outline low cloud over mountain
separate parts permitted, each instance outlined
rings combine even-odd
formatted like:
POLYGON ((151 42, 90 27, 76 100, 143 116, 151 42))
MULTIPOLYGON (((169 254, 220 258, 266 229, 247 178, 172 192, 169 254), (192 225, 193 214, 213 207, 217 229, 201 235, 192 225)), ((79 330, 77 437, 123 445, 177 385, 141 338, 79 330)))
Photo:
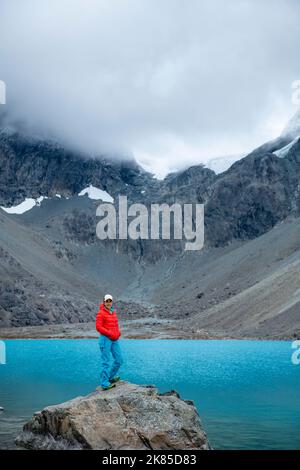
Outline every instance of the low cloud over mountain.
POLYGON ((7 84, 7 102, 6 109, 8 121, 14 123, 22 121, 33 131, 54 136, 70 146, 95 154, 126 155, 132 156, 159 175, 164 175, 169 171, 225 155, 244 155, 252 149, 279 134, 294 110, 291 100, 291 83, 300 77, 299 61, 296 61, 300 39, 299 20, 300 6, 297 0, 277 0, 276 9, 270 0, 232 0, 229 5, 226 0, 191 0, 187 3, 174 0, 159 1, 153 0, 104 1, 100 0, 48 0, 41 2, 37 0, 2 0, 0 7, 1 24, 0 35, 0 78, 7 84))

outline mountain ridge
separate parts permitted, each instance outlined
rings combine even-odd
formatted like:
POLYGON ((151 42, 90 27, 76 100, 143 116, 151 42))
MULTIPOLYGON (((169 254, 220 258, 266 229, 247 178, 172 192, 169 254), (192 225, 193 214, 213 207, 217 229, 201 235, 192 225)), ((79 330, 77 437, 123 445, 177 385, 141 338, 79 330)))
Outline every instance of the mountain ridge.
POLYGON ((293 285, 288 276, 281 274, 283 269, 265 240, 273 240, 274 246, 284 247, 283 262, 288 263, 288 271, 295 272, 287 253, 294 249, 295 263, 300 255, 296 240, 299 234, 300 206, 300 140, 292 133, 284 134, 274 141, 265 144, 231 165, 225 172, 218 174, 200 164, 169 175, 162 181, 156 179, 133 161, 110 161, 106 158, 90 159, 55 144, 23 138, 20 134, 0 132, 0 204, 6 206, 22 201, 26 197, 49 196, 40 205, 21 215, 6 214, 0 209, 0 268, 3 281, 0 296, 0 326, 41 325, 55 323, 93 321, 95 307, 104 290, 113 290, 126 318, 144 318, 156 316, 180 321, 188 317, 192 328, 207 328, 223 334, 231 328, 236 335, 268 335, 266 325, 271 325, 271 334, 279 335, 278 327, 283 318, 279 311, 286 312, 289 318, 281 333, 293 337, 300 327, 293 311, 299 307, 294 285, 295 302, 289 306, 288 299, 272 310, 272 301, 268 309, 262 313, 258 329, 242 315, 243 301, 250 306, 247 313, 255 319, 254 310, 261 308, 248 299, 252 291, 263 301, 258 286, 268 285, 268 291, 272 292, 272 276, 282 277, 284 284, 293 285), (179 240, 98 240, 95 231, 97 202, 77 194, 90 183, 115 197, 120 194, 127 195, 129 202, 141 202, 148 206, 152 203, 203 203, 205 207, 205 245, 201 252, 192 254, 183 252, 183 242, 179 240), (280 233, 285 226, 286 246, 275 235, 280 233), (265 247, 258 257, 254 250, 251 256, 247 254, 253 247, 265 247), (248 271, 243 260, 256 260, 248 271), (283 158, 274 154, 289 145, 283 158), (274 274, 264 268, 269 258, 274 274), (191 298, 189 309, 185 304, 182 295, 191 298), (237 321, 230 314, 231 307, 241 319, 237 321))

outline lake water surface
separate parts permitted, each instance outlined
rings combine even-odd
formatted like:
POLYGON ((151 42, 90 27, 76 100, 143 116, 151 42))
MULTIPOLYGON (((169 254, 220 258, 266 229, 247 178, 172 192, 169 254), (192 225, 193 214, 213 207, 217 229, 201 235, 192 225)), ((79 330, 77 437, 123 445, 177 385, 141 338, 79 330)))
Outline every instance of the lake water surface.
MULTIPOLYGON (((122 378, 138 384, 154 384, 161 393, 174 388, 182 398, 193 400, 198 410, 204 429, 213 448, 218 449, 300 449, 300 365, 294 365, 291 360, 292 350, 290 341, 201 340, 119 340, 125 361, 119 372, 122 378)), ((48 405, 59 403, 80 395, 88 394, 99 385, 100 367, 100 355, 97 340, 6 340, 6 365, 0 365, 0 404, 5 410, 0 415, 0 448, 14 448, 13 439, 34 412, 48 405)))

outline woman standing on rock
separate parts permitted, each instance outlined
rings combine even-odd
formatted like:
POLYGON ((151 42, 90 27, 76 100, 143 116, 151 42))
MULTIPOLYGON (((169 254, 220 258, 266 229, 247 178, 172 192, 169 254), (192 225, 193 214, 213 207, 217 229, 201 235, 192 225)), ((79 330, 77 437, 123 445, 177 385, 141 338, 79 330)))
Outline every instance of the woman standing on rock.
POLYGON ((101 386, 103 390, 107 390, 115 386, 116 382, 121 378, 115 375, 119 369, 123 361, 120 345, 118 340, 121 335, 119 328, 117 314, 112 306, 113 298, 109 293, 104 296, 103 302, 100 306, 96 318, 96 329, 100 334, 99 341, 99 345, 101 353, 102 363, 101 386), (110 357, 110 352, 112 355, 114 360, 111 368, 109 371, 110 357))

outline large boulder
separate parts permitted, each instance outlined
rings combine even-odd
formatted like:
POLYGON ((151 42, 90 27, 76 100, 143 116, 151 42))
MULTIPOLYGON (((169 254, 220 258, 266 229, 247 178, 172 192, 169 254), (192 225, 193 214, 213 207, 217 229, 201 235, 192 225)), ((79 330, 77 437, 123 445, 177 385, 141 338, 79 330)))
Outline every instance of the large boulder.
POLYGON ((95 392, 83 397, 79 397, 58 405, 50 406, 35 414, 29 422, 24 425, 23 431, 16 439, 17 445, 32 449, 95 449, 106 450, 137 449, 141 450, 158 449, 188 449, 207 450, 211 448, 201 425, 200 417, 192 401, 181 399, 178 393, 173 390, 160 394, 153 385, 138 385, 124 381, 119 381, 115 388, 105 391, 98 387, 95 392))

